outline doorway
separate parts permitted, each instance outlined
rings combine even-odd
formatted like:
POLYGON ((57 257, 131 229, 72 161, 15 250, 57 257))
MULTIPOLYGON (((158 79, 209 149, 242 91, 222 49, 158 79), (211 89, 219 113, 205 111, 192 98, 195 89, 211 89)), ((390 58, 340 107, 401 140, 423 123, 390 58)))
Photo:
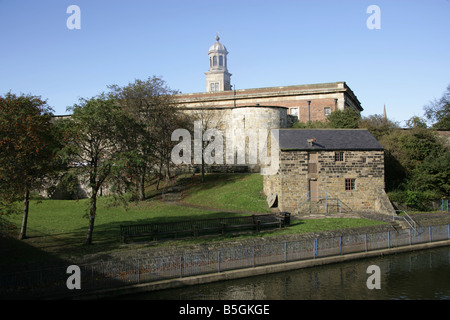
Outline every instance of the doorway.
POLYGON ((309 186, 310 198, 312 202, 316 202, 319 201, 319 192, 318 181, 314 179, 310 179, 309 182, 309 186))

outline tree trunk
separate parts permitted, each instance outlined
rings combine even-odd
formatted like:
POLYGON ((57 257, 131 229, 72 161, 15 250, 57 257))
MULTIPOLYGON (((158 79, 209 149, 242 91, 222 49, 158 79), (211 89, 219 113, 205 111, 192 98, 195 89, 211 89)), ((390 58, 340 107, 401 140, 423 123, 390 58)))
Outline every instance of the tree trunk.
POLYGON ((202 152, 202 157, 201 172, 201 181, 202 183, 205 182, 205 176, 204 178, 205 172, 205 164, 203 154, 202 152))
POLYGON ((158 190, 159 189, 160 177, 161 176, 158 176, 156 184, 156 190, 158 190))
POLYGON ((157 179, 156 190, 158 190, 160 182, 162 178, 162 163, 161 161, 159 168, 158 178, 157 179))
POLYGON ((138 198, 140 201, 144 201, 145 199, 145 168, 143 168, 142 172, 139 178, 140 180, 138 194, 138 198))
POLYGON ((29 190, 28 186, 25 187, 24 198, 24 208, 22 222, 21 230, 18 238, 20 239, 18 240, 22 240, 26 238, 26 232, 28 215, 29 207, 29 190))
POLYGON ((90 245, 92 242, 92 238, 96 213, 96 212, 97 190, 92 190, 92 194, 90 200, 90 205, 89 222, 88 231, 85 243, 86 245, 90 245))

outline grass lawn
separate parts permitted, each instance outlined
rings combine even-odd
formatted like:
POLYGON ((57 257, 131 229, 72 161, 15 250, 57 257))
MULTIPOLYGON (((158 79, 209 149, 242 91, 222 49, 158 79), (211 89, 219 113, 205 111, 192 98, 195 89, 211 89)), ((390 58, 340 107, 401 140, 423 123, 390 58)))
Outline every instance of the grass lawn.
MULTIPOLYGON (((88 207, 88 200, 31 200, 30 205, 27 232, 27 238, 23 241, 29 245, 42 250, 52 255, 63 258, 67 257, 108 251, 118 249, 120 245, 119 225, 124 224, 159 222, 220 217, 239 214, 228 213, 178 206, 173 204, 165 203, 157 199, 150 200, 139 203, 130 203, 127 208, 120 206, 111 207, 107 197, 101 197, 98 201, 93 237, 93 245, 87 247, 83 243, 87 233, 88 221, 86 215, 88 207)), ((22 215, 13 215, 4 219, 17 228, 11 232, 16 236, 20 228, 22 215)), ((2 256, 2 262, 9 260, 20 260, 20 252, 11 251, 11 256, 2 256)))
MULTIPOLYGON (((214 218, 240 215, 239 213, 227 212, 225 210, 236 210, 254 212, 271 212, 261 192, 262 188, 262 176, 258 174, 238 174, 234 175, 208 175, 205 183, 199 183, 198 176, 191 180, 184 199, 186 203, 205 206, 209 208, 188 207, 162 202, 158 196, 139 203, 130 203, 126 208, 122 206, 111 206, 110 197, 99 197, 98 208, 93 235, 93 244, 89 246, 83 245, 89 223, 87 218, 88 200, 31 200, 30 205, 27 232, 28 238, 22 241, 0 238, 0 265, 26 261, 43 261, 52 258, 62 259, 96 253, 104 253, 115 250, 125 250, 121 246, 118 227, 122 224, 135 223, 162 222, 181 220, 214 218)), ((336 218, 332 219, 293 221, 291 227, 284 230, 243 235, 233 238, 233 240, 256 237, 329 230, 378 224, 380 222, 361 219, 352 219, 336 218)), ((157 244, 163 246, 228 240, 230 236, 203 238, 161 242, 157 244)), ((8 224, 17 227, 8 231, 16 237, 20 228, 22 215, 12 215, 1 218, 8 224)))
POLYGON ((259 174, 237 174, 233 175, 227 174, 214 174, 212 175, 206 175, 205 183, 199 183, 201 177, 198 175, 193 178, 194 182, 186 193, 183 201, 190 204, 201 205, 205 206, 230 210, 238 210, 252 212, 267 213, 271 212, 267 204, 265 196, 262 194, 263 182, 263 176, 259 174))

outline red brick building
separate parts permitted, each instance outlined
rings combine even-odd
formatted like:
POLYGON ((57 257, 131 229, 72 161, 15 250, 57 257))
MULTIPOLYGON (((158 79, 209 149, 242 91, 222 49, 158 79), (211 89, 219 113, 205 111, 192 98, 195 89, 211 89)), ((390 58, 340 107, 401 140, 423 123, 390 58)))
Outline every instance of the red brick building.
POLYGON ((177 96, 178 101, 183 107, 191 109, 203 108, 226 109, 230 109, 238 107, 265 107, 270 106, 287 108, 287 114, 296 117, 302 122, 321 120, 325 119, 327 115, 336 110, 344 110, 344 108, 351 108, 360 112, 363 110, 357 97, 345 82, 336 82, 334 83, 329 83, 260 88, 250 89, 230 90, 210 92, 185 94, 181 94, 177 96))

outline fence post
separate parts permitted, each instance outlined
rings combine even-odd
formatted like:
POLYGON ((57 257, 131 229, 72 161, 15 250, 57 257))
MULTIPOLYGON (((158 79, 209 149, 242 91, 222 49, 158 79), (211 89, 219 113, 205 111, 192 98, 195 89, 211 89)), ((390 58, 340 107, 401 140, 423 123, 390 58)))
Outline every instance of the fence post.
POLYGON ((180 276, 181 279, 183 274, 182 271, 182 267, 183 255, 180 255, 179 266, 180 272, 179 270, 180 276))
POLYGON ((137 265, 138 270, 137 274, 138 278, 137 281, 138 279, 138 283, 140 283, 140 259, 138 259, 138 267, 137 265))
POLYGON ((309 193, 308 198, 308 212, 311 213, 311 196, 309 193))
POLYGON ((365 233, 364 242, 365 253, 366 251, 367 253, 367 233, 365 233))
POLYGON ((432 242, 432 233, 431 224, 429 227, 429 242, 432 242))
POLYGON ((254 268, 255 266, 255 248, 253 245, 252 249, 253 253, 252 251, 252 264, 254 268))
POLYGON ((448 224, 448 239, 450 239, 450 224, 448 224))
POLYGON ((314 258, 318 257, 317 256, 318 249, 318 245, 317 243, 318 239, 316 238, 315 237, 314 244, 314 258))
POLYGON ((287 241, 284 241, 284 261, 286 264, 287 260, 287 241))
POLYGON ((388 250, 390 247, 390 231, 387 232, 388 240, 388 250))
POLYGON ((447 198, 446 200, 442 199, 441 207, 442 211, 446 211, 448 214, 449 210, 449 201, 447 198), (446 209, 444 209, 445 207, 444 203, 446 202, 446 209))
POLYGON ((339 251, 341 255, 342 253, 342 236, 339 236, 339 251))
POLYGON ((217 257, 218 271, 220 274, 220 250, 218 250, 217 253, 217 257))

